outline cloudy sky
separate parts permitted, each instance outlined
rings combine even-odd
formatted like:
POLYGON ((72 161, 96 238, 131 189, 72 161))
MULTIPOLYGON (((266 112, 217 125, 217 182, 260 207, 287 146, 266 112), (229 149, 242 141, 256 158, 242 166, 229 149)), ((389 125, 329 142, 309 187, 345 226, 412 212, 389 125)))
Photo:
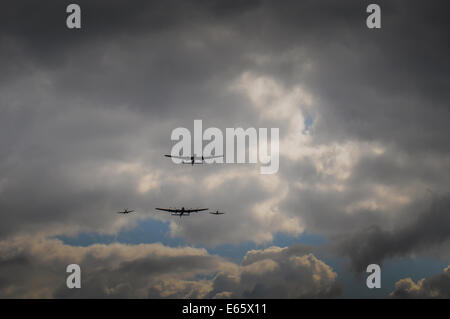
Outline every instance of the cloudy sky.
POLYGON ((374 31, 366 27, 368 0, 275 1, 253 0, 236 4, 229 1, 77 1, 82 10, 82 29, 70 31, 66 26, 66 1, 16 1, 1 3, 0 26, 0 298, 268 298, 405 298, 450 297, 450 82, 448 1, 376 1, 382 8, 382 28, 374 31), (204 128, 280 128, 280 164, 278 174, 261 175, 258 165, 176 165, 162 155, 172 151, 171 130, 181 126, 193 131, 194 119, 202 119, 204 128), (219 217, 207 214, 178 218, 154 212, 155 207, 183 207, 217 208, 228 213, 219 217), (66 265, 77 262, 82 270, 82 289, 66 288, 66 265), (366 266, 373 263, 381 264, 382 288, 370 290, 366 287, 366 266), (135 209, 137 214, 121 215, 114 213, 125 208, 135 209))

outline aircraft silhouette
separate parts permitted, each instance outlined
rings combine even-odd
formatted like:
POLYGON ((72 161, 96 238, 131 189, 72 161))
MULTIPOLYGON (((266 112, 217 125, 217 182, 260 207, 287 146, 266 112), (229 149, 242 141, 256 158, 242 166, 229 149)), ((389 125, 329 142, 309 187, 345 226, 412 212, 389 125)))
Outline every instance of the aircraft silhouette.
POLYGON ((171 213, 172 216, 179 216, 180 218, 184 215, 186 216, 190 216, 190 213, 193 213, 206 211, 210 208, 196 209, 186 209, 183 207, 180 209, 176 209, 154 208, 157 210, 171 213))
POLYGON ((203 164, 205 163, 205 159, 210 159, 223 157, 223 155, 213 156, 206 156, 208 157, 200 156, 202 157, 194 156, 180 156, 164 155, 165 157, 181 159, 183 160, 182 164, 191 164, 192 166, 195 164, 203 164), (197 161, 198 158, 201 161, 197 161))
POLYGON ((216 212, 209 212, 210 214, 217 215, 222 215, 226 213, 224 212, 222 212, 218 210, 214 211, 216 212))
POLYGON ((124 211, 120 211, 116 213, 121 214, 128 214, 136 211, 132 210, 130 210, 124 209, 124 211))

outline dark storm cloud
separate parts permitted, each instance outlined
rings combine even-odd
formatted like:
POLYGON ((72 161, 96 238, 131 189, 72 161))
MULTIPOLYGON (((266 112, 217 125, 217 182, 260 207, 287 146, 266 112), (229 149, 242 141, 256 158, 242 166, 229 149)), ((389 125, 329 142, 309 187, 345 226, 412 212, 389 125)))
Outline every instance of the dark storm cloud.
POLYGON ((425 217, 430 194, 446 193, 450 182, 449 175, 444 173, 450 168, 446 157, 437 157, 431 154, 427 154, 419 157, 388 148, 383 154, 374 156, 365 154, 361 155, 352 170, 351 176, 343 183, 319 173, 315 168, 313 159, 283 165, 280 173, 292 180, 300 181, 307 186, 302 190, 291 189, 292 196, 283 202, 283 209, 295 213, 300 213, 309 230, 315 232, 324 232, 331 234, 351 233, 356 229, 360 230, 362 235, 368 227, 383 229, 388 225, 398 225, 403 226, 410 221, 416 219, 419 214, 418 209, 422 209, 425 217), (332 189, 318 190, 321 186, 331 186, 336 183, 345 187, 345 191, 332 189), (367 201, 376 205, 369 204, 349 210, 356 203, 363 203, 367 201), (391 201, 393 205, 384 205, 391 201), (407 199, 403 204, 404 195, 407 199))
MULTIPOLYGON (((431 200, 430 207, 416 214, 412 211, 402 215, 403 222, 392 229, 383 229, 378 226, 368 228, 349 235, 338 241, 339 250, 344 254, 351 258, 353 268, 357 271, 365 271, 366 266, 372 263, 381 264, 386 258, 401 257, 407 256, 411 254, 423 252, 431 248, 441 246, 447 242, 450 238, 448 227, 450 223, 450 195, 442 195, 431 200)), ((443 251, 442 253, 448 256, 448 252, 443 251)))
POLYGON ((324 105, 320 109, 326 119, 316 130, 319 139, 340 136, 344 139, 354 135, 366 140, 380 139, 397 141, 412 146, 440 149, 442 135, 448 110, 442 102, 448 98, 446 87, 449 66, 444 54, 449 48, 446 41, 442 41, 446 29, 443 6, 446 2, 436 2, 424 8, 413 1, 379 2, 383 9, 383 30, 373 32, 364 26, 365 3, 360 1, 334 2, 245 2, 241 5, 230 5, 223 2, 137 2, 113 1, 106 6, 94 1, 80 2, 83 12, 83 30, 71 32, 66 29, 64 23, 64 4, 54 5, 46 1, 9 5, 3 10, 5 25, 1 32, 20 44, 7 46, 24 51, 7 65, 26 62, 26 67, 41 66, 58 70, 54 73, 56 88, 68 94, 90 96, 104 102, 114 104, 131 102, 132 107, 149 109, 159 115, 165 107, 187 115, 197 108, 203 111, 210 109, 219 112, 219 105, 238 110, 232 105, 240 101, 220 102, 216 89, 246 68, 269 73, 288 83, 302 82, 321 97, 324 105), (246 55, 255 53, 276 56, 300 47, 314 67, 306 80, 299 61, 271 62, 261 66, 244 59, 246 55), (226 30, 230 35, 221 36, 207 34, 226 30), (429 114, 431 110, 443 113, 438 117, 429 114), (420 122, 424 132, 415 131, 420 122))
POLYGON ((194 108, 196 103, 189 100, 198 95, 204 94, 203 90, 216 89, 212 86, 202 87, 208 81, 213 80, 214 74, 222 73, 226 68, 238 69, 235 50, 241 43, 226 43, 207 34, 213 27, 224 25, 236 15, 241 15, 258 5, 258 1, 251 1, 241 4, 229 4, 221 2, 173 1, 138 1, 131 3, 124 1, 110 1, 106 7, 102 1, 83 1, 77 2, 82 8, 82 30, 68 30, 65 24, 66 14, 65 9, 69 2, 35 1, 23 1, 5 4, 0 17, 2 24, 2 46, 5 57, 2 61, 4 66, 2 76, 10 81, 19 75, 25 76, 36 69, 50 71, 57 90, 68 96, 82 95, 98 99, 102 102, 115 104, 126 103, 134 107, 149 108, 155 111, 174 104, 179 105, 182 99, 188 104, 187 108, 194 108), (197 41, 201 48, 187 47, 189 41, 197 41), (147 105, 150 99, 152 106, 147 105))
MULTIPOLYGON (((75 95, 92 93, 102 100, 132 101, 141 106, 150 98, 155 102, 150 108, 169 106, 183 100, 193 108, 197 104, 189 101, 206 90, 215 89, 210 85, 199 91, 202 83, 211 81, 216 76, 223 77, 247 68, 275 74, 281 79, 290 83, 303 79, 297 62, 273 63, 258 67, 242 59, 248 53, 261 53, 275 56, 299 47, 307 53, 307 57, 316 67, 307 82, 312 90, 320 90, 319 94, 334 107, 323 110, 344 124, 333 129, 341 131, 346 128, 361 131, 365 138, 372 138, 374 128, 380 131, 378 118, 392 127, 398 117, 386 118, 384 109, 394 109, 391 105, 380 106, 369 89, 373 86, 387 93, 408 93, 425 89, 436 98, 436 90, 445 84, 448 65, 441 50, 448 51, 447 43, 438 36, 445 29, 442 6, 444 2, 422 8, 411 2, 382 2, 384 29, 374 34, 364 26, 364 3, 353 1, 343 3, 302 1, 277 3, 252 1, 239 5, 220 2, 138 2, 112 1, 106 6, 97 1, 80 2, 83 12, 83 28, 79 31, 68 31, 64 25, 65 3, 54 4, 50 2, 41 1, 6 5, 2 18, 5 26, 1 31, 10 41, 4 47, 20 51, 16 58, 10 57, 9 65, 22 63, 25 72, 35 65, 65 71, 57 77, 58 90, 69 88, 75 95), (214 31, 215 26, 231 32, 231 36, 217 39, 205 36, 205 32, 214 31), (186 39, 197 41, 203 45, 200 49, 186 48, 186 39), (431 26, 426 17, 431 15, 435 18, 431 26), (370 107, 371 117, 378 117, 369 121, 367 112, 370 107), (368 120, 353 122, 354 116, 368 120), (422 78, 433 79, 424 85, 422 78), (112 58, 111 63, 105 62, 105 57, 112 58), (435 49, 422 52, 430 47, 435 49)), ((421 116, 424 114, 404 114, 402 106, 396 106, 394 111, 402 112, 402 116, 421 116)), ((205 100, 207 105, 221 103, 215 99, 205 100)), ((16 66, 15 75, 21 69, 16 66)), ((444 90, 439 90, 440 94, 446 94, 444 90)))

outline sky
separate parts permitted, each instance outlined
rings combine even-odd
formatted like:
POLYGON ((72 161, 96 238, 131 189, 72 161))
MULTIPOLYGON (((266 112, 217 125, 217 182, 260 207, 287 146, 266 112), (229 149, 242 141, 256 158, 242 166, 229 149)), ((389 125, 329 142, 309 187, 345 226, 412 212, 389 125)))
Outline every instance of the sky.
POLYGON ((449 4, 445 1, 330 1, 178 1, 77 1, 81 9, 82 29, 66 28, 68 1, 22 0, 2 2, 0 25, 0 298, 450 298, 450 107, 450 45, 447 39, 449 4), (260 174, 259 164, 177 165, 163 155, 172 152, 171 132, 180 126, 194 131, 194 120, 202 120, 203 128, 280 128, 279 169, 276 174, 260 174), (227 212, 223 215, 197 214, 180 218, 156 212, 155 207, 206 207, 227 212), (82 268, 82 289, 66 288, 66 266, 75 263, 82 268), (366 28, 366 6, 374 2, 381 7, 382 29, 366 28), (368 264, 381 265, 381 289, 369 289, 366 285, 368 264), (115 213, 126 208, 137 211, 126 216, 115 213))

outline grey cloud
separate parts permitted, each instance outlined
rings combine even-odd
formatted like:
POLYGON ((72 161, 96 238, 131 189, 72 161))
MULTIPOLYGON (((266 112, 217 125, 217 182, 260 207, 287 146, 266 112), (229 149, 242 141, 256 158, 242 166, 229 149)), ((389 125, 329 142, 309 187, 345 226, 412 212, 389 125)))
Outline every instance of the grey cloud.
POLYGON ((420 280, 416 283, 410 278, 401 279, 395 283, 395 287, 390 296, 391 298, 412 299, 417 299, 446 298, 446 299, 450 297, 450 280, 449 267, 446 267, 443 272, 420 280))
POLYGON ((242 297, 255 296, 265 298, 331 297, 340 294, 340 287, 336 283, 337 274, 330 267, 310 253, 305 253, 308 249, 299 247, 284 248, 274 247, 260 251, 249 251, 242 265, 237 265, 217 256, 209 255, 205 250, 187 247, 172 248, 157 244, 150 244, 129 246, 118 244, 79 247, 67 246, 56 240, 45 240, 34 238, 17 238, 8 242, 0 242, 0 295, 4 298, 169 298, 242 297), (81 289, 68 289, 65 285, 66 276, 65 267, 72 263, 78 263, 82 270, 81 289), (257 254, 257 260, 253 258, 257 254))
POLYGON ((247 252, 242 263, 240 271, 240 276, 236 277, 228 274, 221 274, 217 276, 214 282, 214 293, 216 293, 216 297, 222 297, 223 292, 230 292, 226 297, 237 298, 330 298, 339 296, 342 292, 342 286, 336 281, 337 275, 330 267, 318 259, 311 253, 307 253, 308 248, 300 246, 292 246, 288 248, 271 247, 263 250, 254 250, 247 252))

